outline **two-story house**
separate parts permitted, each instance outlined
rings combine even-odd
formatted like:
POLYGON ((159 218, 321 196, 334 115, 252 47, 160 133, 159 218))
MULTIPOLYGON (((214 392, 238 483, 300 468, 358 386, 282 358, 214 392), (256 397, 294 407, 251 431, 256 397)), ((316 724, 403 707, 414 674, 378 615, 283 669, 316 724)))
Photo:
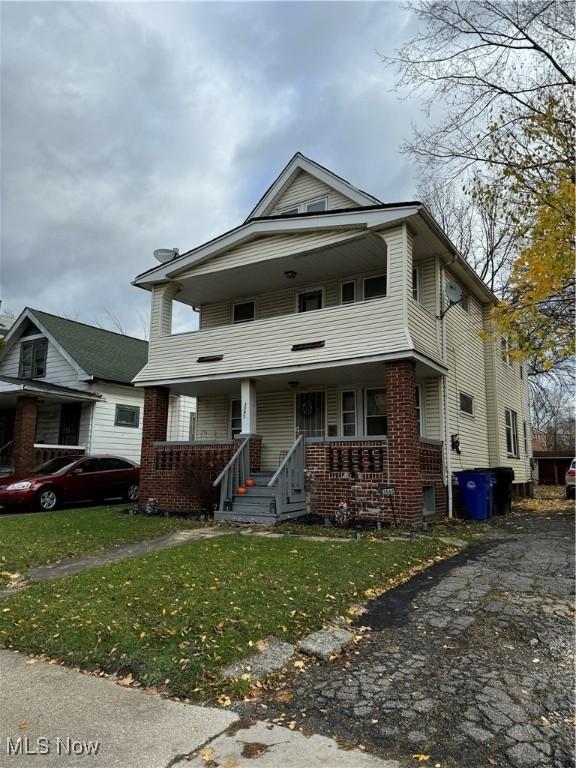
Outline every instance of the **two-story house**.
POLYGON ((197 511, 215 502, 217 519, 269 522, 310 512, 331 516, 344 503, 350 513, 393 515, 410 526, 421 524, 423 514, 451 510, 452 472, 466 468, 512 465, 519 486, 530 482, 530 450, 527 374, 497 342, 483 340, 481 332, 490 328, 489 313, 496 299, 455 248, 424 206, 418 202, 383 203, 297 152, 240 226, 140 274, 134 284, 151 292, 151 326, 148 362, 134 381, 145 390, 141 499, 153 497, 161 509, 197 511), (167 403, 172 392, 198 397, 196 441, 177 445, 167 439, 167 403), (177 301, 200 313, 197 332, 172 333, 172 304, 177 301), (462 294, 459 303, 451 304, 446 294, 453 296, 462 294), (219 487, 219 497, 210 496, 211 487, 219 487))
MULTIPOLYGON (((148 356, 148 345, 145 341, 26 307, 10 328, 0 358, 0 467, 3 474, 26 472, 49 458, 67 453, 116 454, 138 462, 140 458, 144 393, 130 382, 145 364, 148 356)), ((173 440, 189 439, 195 416, 194 398, 174 395, 170 399, 169 435, 173 440)))

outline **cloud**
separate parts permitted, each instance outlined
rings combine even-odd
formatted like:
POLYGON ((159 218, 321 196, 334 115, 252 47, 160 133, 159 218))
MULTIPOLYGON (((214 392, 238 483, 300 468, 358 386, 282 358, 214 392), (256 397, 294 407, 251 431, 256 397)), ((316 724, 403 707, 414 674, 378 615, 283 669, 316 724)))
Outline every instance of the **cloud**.
POLYGON ((399 102, 391 91, 394 79, 375 53, 400 45, 412 20, 396 3, 2 3, 1 206, 2 307, 17 313, 25 304, 109 325, 112 312, 129 332, 142 335, 149 295, 129 284, 136 274, 152 265, 152 248, 175 246, 185 250, 239 223, 297 148, 384 200, 411 198, 415 184, 409 165, 397 150, 417 114, 417 104, 399 102))

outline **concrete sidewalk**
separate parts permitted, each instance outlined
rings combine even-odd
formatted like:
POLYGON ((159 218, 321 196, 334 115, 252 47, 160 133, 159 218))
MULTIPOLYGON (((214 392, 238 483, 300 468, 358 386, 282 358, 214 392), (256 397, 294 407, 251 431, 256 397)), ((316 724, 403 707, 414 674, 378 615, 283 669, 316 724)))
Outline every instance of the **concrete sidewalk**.
POLYGON ((259 721, 243 722, 232 712, 216 708, 189 705, 121 686, 111 680, 83 674, 61 666, 39 662, 29 663, 25 656, 8 650, 0 650, 0 763, 5 768, 76 768, 83 765, 92 768, 171 768, 175 766, 253 766, 257 768, 321 768, 399 768, 398 762, 385 760, 354 750, 342 751, 332 739, 318 736, 306 737, 300 733, 259 721))

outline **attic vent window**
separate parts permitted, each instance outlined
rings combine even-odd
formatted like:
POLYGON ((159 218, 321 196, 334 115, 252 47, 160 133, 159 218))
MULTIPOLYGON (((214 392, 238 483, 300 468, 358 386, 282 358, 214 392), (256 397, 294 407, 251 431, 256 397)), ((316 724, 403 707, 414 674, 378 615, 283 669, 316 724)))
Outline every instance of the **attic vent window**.
POLYGON ((215 362, 223 360, 223 355, 211 355, 207 356, 201 356, 197 358, 197 363, 202 363, 215 362))
POLYGON ((314 349, 321 348, 325 346, 325 341, 324 340, 320 341, 294 344, 291 349, 294 351, 301 351, 314 349))
POLYGON ((295 215, 305 213, 317 213, 326 211, 328 207, 326 198, 312 200, 306 201, 279 211, 281 215, 295 215))

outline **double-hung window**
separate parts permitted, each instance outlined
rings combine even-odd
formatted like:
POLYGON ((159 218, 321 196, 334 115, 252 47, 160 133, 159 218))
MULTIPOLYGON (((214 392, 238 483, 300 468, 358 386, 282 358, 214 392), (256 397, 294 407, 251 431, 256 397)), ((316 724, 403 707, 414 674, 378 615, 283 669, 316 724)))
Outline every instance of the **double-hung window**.
POLYGON ((357 413, 358 409, 357 394, 356 390, 347 390, 341 393, 342 430, 343 436, 355 436, 357 433, 357 413))
POLYGON ((351 280, 340 283, 340 290, 341 294, 340 296, 342 304, 352 303, 356 301, 356 280, 351 280))
POLYGON ((460 407, 460 411, 470 416, 474 416, 474 398, 470 395, 463 392, 459 392, 460 407))
POLYGON ((230 426, 231 436, 234 437, 242 432, 242 420, 241 399, 235 399, 231 401, 230 408, 230 426))
POLYGON ((502 359, 508 366, 512 367, 513 363, 512 358, 510 351, 510 346, 509 342, 507 338, 503 336, 501 339, 501 355, 502 359))
POLYGON ((506 443, 507 452, 509 456, 518 457, 518 432, 517 413, 509 409, 505 409, 505 421, 506 443))
POLYGON ((365 389, 365 435, 387 435, 386 399, 386 394, 384 389, 365 389))
POLYGON ((43 378, 46 374, 46 365, 48 344, 47 339, 44 338, 22 343, 20 349, 19 378, 43 378))

